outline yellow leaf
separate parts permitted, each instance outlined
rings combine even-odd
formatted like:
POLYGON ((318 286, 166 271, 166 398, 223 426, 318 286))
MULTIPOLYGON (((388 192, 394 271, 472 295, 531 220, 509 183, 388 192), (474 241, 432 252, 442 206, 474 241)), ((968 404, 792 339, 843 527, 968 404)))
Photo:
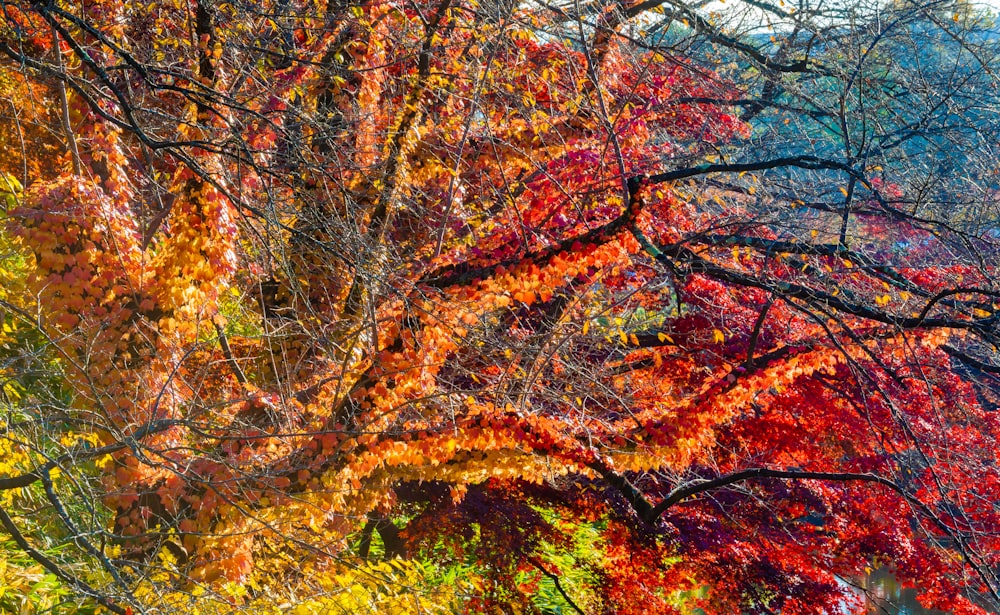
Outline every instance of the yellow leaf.
POLYGON ((722 331, 718 329, 713 329, 713 341, 716 343, 723 343, 725 340, 725 336, 722 331))

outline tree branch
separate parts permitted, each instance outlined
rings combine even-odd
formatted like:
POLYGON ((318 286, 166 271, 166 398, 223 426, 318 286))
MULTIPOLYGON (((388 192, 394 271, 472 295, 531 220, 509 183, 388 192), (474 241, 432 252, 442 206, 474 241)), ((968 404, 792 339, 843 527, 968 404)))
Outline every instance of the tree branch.
POLYGON ((885 486, 909 499, 910 497, 902 488, 893 481, 878 475, 867 473, 837 472, 817 472, 794 470, 777 470, 766 468, 752 468, 712 479, 687 483, 674 489, 650 511, 651 524, 668 509, 678 503, 695 495, 748 480, 758 480, 770 478, 788 480, 813 480, 842 482, 851 481, 876 483, 885 486))
POLYGON ((691 271, 706 275, 720 281, 769 291, 775 295, 794 298, 813 304, 820 304, 838 311, 874 321, 892 325, 902 329, 911 329, 932 327, 970 330, 988 336, 993 317, 964 320, 952 317, 901 316, 861 303, 853 302, 821 290, 781 280, 769 281, 723 267, 701 257, 683 246, 675 245, 660 250, 645 238, 639 229, 634 229, 637 238, 650 255, 672 268, 676 266, 674 259, 687 266, 691 271))
POLYGON ((566 602, 580 615, 586 615, 584 611, 574 602, 562 586, 559 575, 553 573, 546 569, 542 563, 537 558, 529 557, 528 561, 540 571, 545 576, 552 580, 557 590, 566 602))
MULTIPOLYGON (((80 177, 82 171, 82 163, 71 121, 65 80, 59 80, 58 85, 62 128, 71 154, 73 174, 80 177)), ((64 64, 58 32, 53 26, 52 30, 53 46, 59 72, 64 70, 64 64)))
POLYGON ((661 183, 714 173, 739 173, 791 167, 813 170, 839 170, 858 180, 867 187, 870 187, 863 175, 847 164, 825 158, 809 155, 784 157, 745 163, 708 163, 647 176, 644 180, 649 184, 661 183))
POLYGON ((153 422, 138 430, 128 438, 116 443, 96 448, 82 448, 74 449, 46 463, 32 471, 12 477, 0 478, 0 491, 27 487, 41 480, 54 469, 73 462, 77 462, 114 453, 133 446, 136 440, 177 425, 180 421, 172 420, 162 420, 153 422))
POLYGON ((15 542, 26 554, 62 581, 73 587, 83 595, 93 598, 100 604, 116 615, 127 615, 130 611, 123 608, 84 581, 73 576, 62 569, 58 564, 30 545, 4 508, 0 508, 0 523, 15 542))
POLYGON ((225 333, 224 327, 213 319, 213 324, 217 333, 221 350, 235 377, 240 384, 245 385, 249 382, 246 376, 234 356, 225 333))

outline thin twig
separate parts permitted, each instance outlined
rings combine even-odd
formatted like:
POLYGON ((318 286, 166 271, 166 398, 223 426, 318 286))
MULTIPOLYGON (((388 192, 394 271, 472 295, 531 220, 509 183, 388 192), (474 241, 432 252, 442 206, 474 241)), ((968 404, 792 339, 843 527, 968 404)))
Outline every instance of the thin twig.
POLYGON ((540 561, 533 557, 529 557, 528 561, 533 565, 547 577, 552 580, 557 590, 568 604, 580 615, 586 615, 584 611, 575 603, 563 588, 559 576, 547 570, 540 561))
MULTIPOLYGON (((71 152, 73 173, 77 176, 82 175, 82 164, 75 136, 73 132, 70 115, 66 85, 65 80, 59 79, 58 85, 61 113, 61 121, 68 148, 71 152)), ((53 25, 52 29, 53 45, 57 64, 60 71, 64 71, 64 65, 60 45, 60 40, 55 26, 53 25)))

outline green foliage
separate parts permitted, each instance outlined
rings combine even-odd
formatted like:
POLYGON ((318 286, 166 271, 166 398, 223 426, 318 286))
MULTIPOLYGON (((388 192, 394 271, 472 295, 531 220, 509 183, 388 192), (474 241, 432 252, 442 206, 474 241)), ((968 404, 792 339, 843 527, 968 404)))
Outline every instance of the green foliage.
MULTIPOLYGON (((0 615, 23 615, 39 613, 47 613, 51 615, 90 615, 96 613, 95 607, 82 603, 79 597, 53 574, 27 556, 11 538, 0 539, 0 615)), ((58 557, 62 549, 55 548, 47 550, 46 556, 58 557)))

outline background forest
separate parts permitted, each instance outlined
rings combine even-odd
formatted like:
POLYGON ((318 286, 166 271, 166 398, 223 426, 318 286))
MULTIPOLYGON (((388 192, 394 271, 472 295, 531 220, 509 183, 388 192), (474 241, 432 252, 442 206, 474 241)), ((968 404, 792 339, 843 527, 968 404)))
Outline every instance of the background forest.
POLYGON ((807 614, 865 612, 868 574, 890 574, 926 607, 961 614, 995 612, 1000 601, 1000 187, 1000 30, 989 8, 953 0, 638 0, 362 0, 0 1, 0 613, 270 613, 807 614))

